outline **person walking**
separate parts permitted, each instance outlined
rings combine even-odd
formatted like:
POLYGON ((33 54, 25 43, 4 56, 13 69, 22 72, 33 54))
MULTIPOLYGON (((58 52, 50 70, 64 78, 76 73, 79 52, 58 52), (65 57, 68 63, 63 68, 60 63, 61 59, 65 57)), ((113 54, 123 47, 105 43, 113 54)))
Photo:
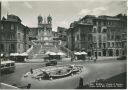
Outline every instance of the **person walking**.
POLYGON ((79 82, 79 87, 80 89, 83 88, 83 78, 81 76, 79 82))
POLYGON ((96 53, 94 60, 95 64, 97 60, 97 55, 96 53))
POLYGON ((32 75, 33 73, 33 69, 31 67, 30 71, 32 75))
POLYGON ((29 84, 25 87, 28 89, 32 88, 31 87, 31 84, 29 84))

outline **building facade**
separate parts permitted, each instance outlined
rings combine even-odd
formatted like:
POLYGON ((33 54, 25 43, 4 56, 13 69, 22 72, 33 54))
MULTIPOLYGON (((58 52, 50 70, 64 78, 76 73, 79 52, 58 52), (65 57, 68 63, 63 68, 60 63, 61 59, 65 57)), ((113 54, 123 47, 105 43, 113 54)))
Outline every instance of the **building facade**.
POLYGON ((87 51, 88 49, 88 34, 91 33, 92 27, 93 27, 92 18, 94 18, 94 16, 89 15, 85 17, 78 21, 76 21, 70 24, 70 27, 68 31, 67 29, 67 46, 70 50, 75 51, 81 51, 82 50, 87 51))
POLYGON ((7 18, 3 17, 1 21, 0 37, 0 52, 3 53, 21 53, 25 52, 28 48, 27 39, 28 41, 28 33, 29 29, 26 25, 25 27, 21 22, 21 20, 18 16, 11 14, 6 16, 8 17, 7 18))
POLYGON ((57 33, 58 35, 57 36, 60 43, 60 45, 66 46, 66 45, 67 41, 66 43, 67 39, 67 32, 66 34, 67 30, 67 29, 63 27, 57 27, 57 33))
POLYGON ((68 36, 68 48, 74 51, 75 50, 82 51, 80 50, 85 50, 89 55, 100 56, 117 56, 126 55, 126 40, 127 32, 126 34, 127 28, 127 16, 119 14, 120 15, 114 16, 105 16, 105 15, 97 17, 88 15, 79 20, 75 25, 73 22, 74 26, 72 28, 70 25, 70 27, 67 34, 68 36))
POLYGON ((66 41, 66 33, 67 29, 63 27, 58 27, 57 29, 58 37, 61 39, 59 40, 66 41))

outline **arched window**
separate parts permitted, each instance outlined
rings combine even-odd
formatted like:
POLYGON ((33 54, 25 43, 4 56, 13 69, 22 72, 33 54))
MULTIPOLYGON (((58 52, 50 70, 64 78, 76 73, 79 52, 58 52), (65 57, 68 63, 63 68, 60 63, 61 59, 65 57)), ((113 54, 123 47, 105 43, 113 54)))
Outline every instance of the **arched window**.
POLYGON ((98 27, 98 33, 101 33, 101 27, 98 27))
POLYGON ((1 30, 5 29, 4 28, 2 23, 1 26, 1 30))
POLYGON ((107 29, 103 29, 102 32, 102 33, 106 33, 107 31, 107 29))
POLYGON ((116 50, 116 56, 119 56, 119 50, 116 50))
POLYGON ((96 33, 97 31, 97 29, 95 28, 93 28, 93 33, 96 33))
POLYGON ((11 30, 15 29, 14 28, 14 24, 11 24, 11 30))

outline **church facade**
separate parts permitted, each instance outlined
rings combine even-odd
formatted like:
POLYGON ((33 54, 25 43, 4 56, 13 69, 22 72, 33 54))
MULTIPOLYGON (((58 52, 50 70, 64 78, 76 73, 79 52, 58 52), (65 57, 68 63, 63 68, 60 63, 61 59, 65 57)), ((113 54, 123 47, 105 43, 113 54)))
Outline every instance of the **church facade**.
POLYGON ((53 40, 54 37, 52 29, 52 17, 50 15, 46 18, 43 18, 40 14, 37 19, 38 19, 37 36, 36 35, 37 40, 34 40, 36 43, 41 44, 42 47, 45 47, 43 46, 47 47, 51 47, 57 45, 58 42, 55 40, 53 40))

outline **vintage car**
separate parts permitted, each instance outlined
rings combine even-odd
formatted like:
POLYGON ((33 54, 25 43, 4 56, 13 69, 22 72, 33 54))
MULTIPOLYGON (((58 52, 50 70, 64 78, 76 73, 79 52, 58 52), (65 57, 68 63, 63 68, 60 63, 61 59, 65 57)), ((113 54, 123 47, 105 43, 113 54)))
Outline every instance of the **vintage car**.
POLYGON ((8 72, 6 71, 14 72, 15 70, 15 61, 7 60, 1 60, 1 72, 8 72))
POLYGON ((48 60, 50 61, 46 62, 46 66, 52 66, 57 65, 57 61, 55 60, 48 60))
POLYGON ((128 58, 125 56, 121 56, 116 59, 118 60, 126 60, 128 58))

